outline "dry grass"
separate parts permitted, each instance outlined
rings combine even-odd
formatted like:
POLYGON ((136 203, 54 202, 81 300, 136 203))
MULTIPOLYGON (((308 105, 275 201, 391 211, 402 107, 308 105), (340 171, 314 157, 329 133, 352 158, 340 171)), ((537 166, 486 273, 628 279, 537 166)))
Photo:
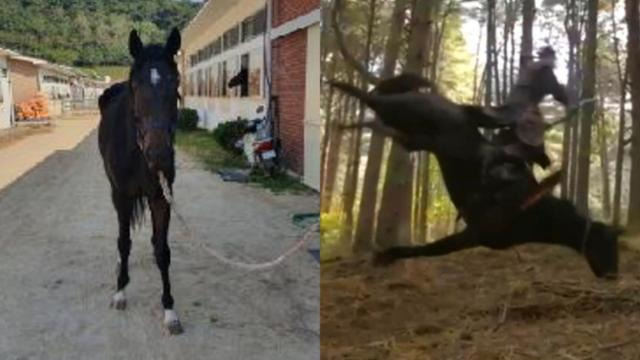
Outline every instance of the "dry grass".
POLYGON ((606 282, 593 278, 584 259, 568 249, 533 245, 518 248, 519 256, 512 250, 505 251, 471 250, 439 258, 409 260, 386 268, 372 268, 368 259, 359 258, 322 265, 321 302, 322 359, 539 359, 640 359, 640 254, 626 248, 621 251, 621 278, 616 282, 606 282))

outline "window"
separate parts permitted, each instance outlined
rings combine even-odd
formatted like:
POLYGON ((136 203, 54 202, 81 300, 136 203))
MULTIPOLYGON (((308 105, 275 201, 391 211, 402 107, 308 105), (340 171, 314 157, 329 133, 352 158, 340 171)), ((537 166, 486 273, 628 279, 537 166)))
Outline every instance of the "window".
POLYGON ((212 44, 212 55, 214 56, 220 54, 222 51, 222 41, 220 37, 219 36, 212 44))
POLYGON ((266 30, 266 21, 267 21, 266 17, 267 13, 266 12, 266 8, 263 8, 254 15, 253 36, 257 36, 265 32, 266 30))
POLYGON ((239 31, 240 27, 239 26, 235 26, 223 34, 223 38, 224 46, 224 50, 226 50, 234 47, 238 44, 239 40, 239 31))
POLYGON ((240 77, 241 75, 240 96, 243 97, 247 97, 249 94, 249 83, 248 79, 249 75, 248 76, 249 68, 249 53, 241 55, 240 77))
POLYGON ((248 17, 242 21, 241 25, 241 41, 244 42, 248 41, 263 33, 266 28, 266 8, 264 8, 259 11, 253 15, 248 17))
POLYGON ((215 75, 214 66, 210 66, 207 71, 208 71, 209 77, 209 96, 212 97, 216 96, 216 92, 215 75))
POLYGON ((219 90, 219 96, 224 97, 227 95, 227 76, 226 72, 227 68, 227 62, 225 61, 223 62, 218 64, 218 76, 219 84, 218 82, 219 90))

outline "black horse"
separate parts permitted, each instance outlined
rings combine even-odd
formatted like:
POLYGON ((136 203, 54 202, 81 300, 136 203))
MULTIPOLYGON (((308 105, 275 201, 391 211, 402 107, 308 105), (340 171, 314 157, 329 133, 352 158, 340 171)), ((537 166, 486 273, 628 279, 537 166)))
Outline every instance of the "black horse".
POLYGON ((173 141, 177 118, 177 110, 179 75, 174 57, 180 48, 180 35, 177 29, 173 29, 165 45, 143 45, 135 29, 130 33, 129 50, 134 60, 128 81, 116 84, 106 90, 99 100, 101 119, 99 130, 99 147, 104 163, 104 167, 111 186, 112 201, 117 212, 119 225, 118 247, 120 258, 117 281, 117 290, 111 303, 116 309, 123 310, 126 306, 124 290, 129 281, 128 268, 128 259, 131 247, 130 228, 140 222, 147 201, 151 213, 153 232, 151 240, 157 265, 160 271, 163 285, 162 302, 164 309, 164 323, 171 334, 182 333, 182 326, 173 309, 174 301, 172 296, 169 277, 170 253, 167 236, 170 219, 170 206, 163 195, 159 176, 163 176, 171 189, 175 176, 173 141))
MULTIPOLYGON (((526 243, 546 243, 566 246, 582 253, 586 258, 594 274, 599 277, 613 278, 617 275, 619 230, 603 223, 593 221, 579 214, 571 203, 545 194, 524 209, 511 209, 489 203, 469 208, 471 198, 487 191, 482 181, 483 156, 497 145, 490 142, 477 130, 479 125, 491 125, 492 120, 478 107, 458 105, 441 96, 411 91, 395 94, 367 93, 348 84, 333 82, 334 86, 366 103, 381 118, 366 125, 387 135, 398 141, 409 150, 426 150, 432 152, 439 162, 449 196, 468 225, 464 230, 424 246, 390 248, 377 255, 376 260, 382 263, 388 263, 397 259, 424 256, 438 256, 465 249, 480 246, 496 249, 503 249, 526 243)), ((539 185, 527 164, 510 164, 510 171, 517 180, 510 185, 520 199, 529 192, 535 192, 539 185)))

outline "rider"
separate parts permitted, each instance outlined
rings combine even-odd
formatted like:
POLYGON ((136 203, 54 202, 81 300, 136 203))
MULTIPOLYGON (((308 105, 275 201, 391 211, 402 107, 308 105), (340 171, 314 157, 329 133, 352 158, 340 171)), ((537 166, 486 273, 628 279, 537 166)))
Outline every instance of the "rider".
POLYGON ((496 140, 500 145, 497 150, 487 156, 485 163, 485 175, 493 164, 500 163, 505 160, 524 161, 528 163, 536 163, 545 169, 551 163, 545 152, 544 141, 545 125, 543 117, 538 106, 546 94, 551 93, 553 97, 567 107, 569 102, 567 92, 564 86, 559 83, 553 71, 555 64, 555 52, 552 47, 546 46, 538 51, 538 60, 527 67, 512 90, 504 105, 484 111, 495 119, 496 125, 505 127, 498 135, 496 140))
POLYGON ((528 164, 536 163, 546 169, 551 163, 545 152, 544 143, 545 123, 538 106, 546 94, 551 93, 553 97, 567 107, 568 97, 565 88, 557 80, 553 71, 555 63, 555 51, 549 45, 538 52, 539 60, 529 65, 524 71, 503 106, 485 110, 485 114, 493 118, 494 125, 502 128, 493 141, 493 146, 487 147, 483 155, 483 191, 470 199, 469 210, 484 208, 488 202, 497 205, 507 212, 516 211, 523 208, 523 204, 530 204, 532 197, 537 198, 541 193, 550 191, 560 178, 559 172, 554 174, 533 189, 519 178, 530 171, 524 168, 528 164))

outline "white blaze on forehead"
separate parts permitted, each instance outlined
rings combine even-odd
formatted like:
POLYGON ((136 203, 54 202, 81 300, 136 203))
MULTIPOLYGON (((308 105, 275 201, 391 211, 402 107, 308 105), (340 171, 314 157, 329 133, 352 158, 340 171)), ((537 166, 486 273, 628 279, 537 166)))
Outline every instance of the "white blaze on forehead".
POLYGON ((151 84, 155 86, 156 85, 160 83, 161 77, 157 69, 155 68, 151 68, 150 73, 150 78, 151 84))

